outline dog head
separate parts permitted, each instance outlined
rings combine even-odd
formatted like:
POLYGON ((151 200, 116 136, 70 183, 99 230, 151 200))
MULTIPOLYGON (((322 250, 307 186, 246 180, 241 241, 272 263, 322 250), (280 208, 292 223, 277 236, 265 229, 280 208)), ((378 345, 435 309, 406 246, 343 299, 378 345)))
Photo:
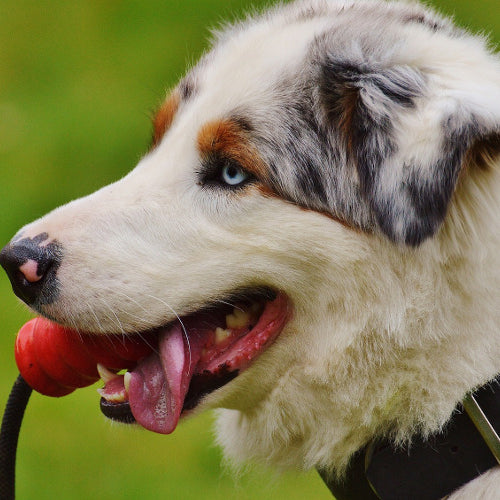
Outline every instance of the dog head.
MULTIPOLYGON (((283 464, 316 465, 342 464, 370 436, 398 428, 409 434, 419 426, 433 429, 446 419, 469 380, 450 384, 447 396, 431 408, 432 378, 420 361, 431 353, 443 366, 440 384, 457 371, 447 354, 465 328, 434 309, 459 308, 467 301, 461 285, 452 291, 451 279, 460 280, 455 264, 473 254, 472 233, 488 248, 493 247, 491 203, 486 201, 496 178, 491 162, 500 145, 500 74, 497 59, 477 40, 417 6, 376 1, 328 2, 308 0, 284 6, 226 29, 217 35, 212 49, 181 81, 155 115, 153 146, 129 175, 87 197, 68 203, 22 229, 2 253, 3 265, 9 270, 15 291, 37 312, 80 331, 133 334, 158 329, 161 355, 140 376, 141 384, 154 370, 166 372, 161 381, 178 392, 168 400, 189 410, 198 407, 226 407, 219 421, 219 439, 232 456, 261 458, 283 464), (172 374, 164 363, 178 353, 184 365, 172 374)), ((183 408, 163 426, 149 416, 153 430, 171 433, 183 408)), ((486 361, 471 385, 495 370, 486 361)), ((480 309, 465 322, 479 321, 480 309)), ((474 286, 480 279, 469 271, 474 286)), ((142 408, 150 409, 142 394, 142 408)))

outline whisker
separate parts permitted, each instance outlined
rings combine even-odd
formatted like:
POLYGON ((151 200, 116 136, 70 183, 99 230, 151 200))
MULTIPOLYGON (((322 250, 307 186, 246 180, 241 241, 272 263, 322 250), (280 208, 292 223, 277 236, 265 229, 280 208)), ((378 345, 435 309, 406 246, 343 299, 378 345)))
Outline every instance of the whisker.
POLYGON ((222 300, 218 300, 215 302, 222 304, 227 305, 243 312, 244 312, 244 309, 242 307, 228 301, 222 300))
POLYGON ((99 299, 102 304, 111 312, 112 316, 106 315, 110 320, 116 324, 121 332, 125 334, 125 331, 118 317, 114 311, 105 300, 101 297, 99 299), (114 321, 113 319, 114 316, 114 321))
MULTIPOLYGON (((148 324, 154 327, 159 325, 156 324, 146 316, 141 316, 133 314, 126 310, 124 310, 123 313, 130 317, 138 320, 142 323, 148 324)), ((149 313, 148 309, 147 309, 140 303, 128 295, 120 291, 114 290, 113 292, 121 295, 128 301, 136 305, 140 308, 146 313, 149 313)))
MULTIPOLYGON (((158 353, 158 348, 150 343, 146 337, 138 329, 134 332, 122 332, 124 339, 131 334, 137 335, 147 346, 151 348, 152 352, 158 353)), ((145 317, 132 314, 128 311, 124 309, 123 313, 132 318, 139 320, 139 322, 144 324, 148 327, 156 327, 159 326, 148 318, 150 317, 145 317)), ((112 292, 117 293, 121 295, 131 302, 135 304, 145 311, 145 312, 149 312, 144 306, 126 294, 113 289, 112 292)))
POLYGON ((100 330, 103 331, 102 325, 97 315, 91 305, 87 302, 86 303, 87 307, 95 319, 97 325, 100 330))

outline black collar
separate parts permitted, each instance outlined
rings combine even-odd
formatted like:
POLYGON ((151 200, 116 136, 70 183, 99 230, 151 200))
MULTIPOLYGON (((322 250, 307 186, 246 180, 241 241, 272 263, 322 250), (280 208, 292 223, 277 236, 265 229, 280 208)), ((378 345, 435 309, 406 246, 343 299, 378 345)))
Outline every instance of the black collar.
POLYGON ((321 476, 337 500, 436 500, 441 499, 500 463, 500 377, 500 376, 466 397, 462 404, 458 405, 445 430, 426 439, 418 438, 413 440, 410 448, 394 448, 389 441, 378 442, 358 451, 351 462, 347 475, 343 480, 337 480, 320 471, 321 476))

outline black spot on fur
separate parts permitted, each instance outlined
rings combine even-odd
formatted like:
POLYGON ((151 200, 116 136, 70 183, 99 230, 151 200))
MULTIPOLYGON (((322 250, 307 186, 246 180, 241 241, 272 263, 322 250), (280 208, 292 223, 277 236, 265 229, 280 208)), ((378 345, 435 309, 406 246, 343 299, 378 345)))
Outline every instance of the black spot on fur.
POLYGON ((443 27, 442 23, 430 18, 423 13, 416 13, 404 17, 403 20, 404 23, 410 23, 421 24, 429 28, 431 31, 436 32, 444 28, 443 27))
POLYGON ((182 100, 187 100, 191 98, 196 92, 196 87, 194 81, 192 81, 189 77, 185 77, 180 83, 179 85, 179 89, 180 95, 182 100))
POLYGON ((327 187, 329 171, 328 167, 332 155, 327 132, 321 127, 313 109, 312 99, 303 89, 299 88, 291 94, 290 89, 293 83, 284 80, 283 84, 283 92, 293 96, 293 100, 288 100, 282 110, 282 114, 275 131, 266 130, 264 134, 256 129, 253 135, 256 139, 256 143, 261 145, 260 149, 264 156, 269 169, 270 176, 269 181, 271 189, 282 197, 302 206, 328 211, 328 194, 327 187))
POLYGON ((307 162, 307 160, 301 163, 300 168, 297 172, 297 183, 301 190, 308 195, 318 199, 322 203, 327 204, 328 199, 321 172, 316 165, 307 162))
POLYGON ((490 163, 500 155, 500 135, 497 131, 489 134, 474 141, 474 143, 467 153, 469 162, 481 168, 487 168, 492 164, 490 163))
POLYGON ((471 144, 473 136, 478 133, 474 126, 467 126, 454 130, 453 118, 449 118, 443 126, 443 142, 440 155, 435 164, 430 166, 425 175, 419 174, 420 169, 416 168, 410 170, 410 174, 406 185, 415 213, 417 222, 407 228, 405 242, 415 246, 434 233, 444 220, 466 153, 471 144))
POLYGON ((410 174, 406 186, 416 214, 421 218, 435 219, 440 223, 444 218, 453 191, 457 180, 459 171, 465 151, 465 146, 468 142, 467 135, 453 134, 457 139, 448 138, 443 145, 443 150, 442 155, 431 168, 427 171, 425 176, 418 174, 419 168, 410 169, 410 174))
MULTIPOLYGON (((301 191, 309 198, 316 199, 322 204, 328 203, 328 197, 325 186, 324 180, 325 168, 318 161, 318 155, 312 155, 308 148, 298 147, 303 144, 315 143, 317 152, 323 150, 323 153, 319 157, 325 158, 327 145, 321 138, 325 138, 326 134, 321 130, 318 122, 312 111, 312 107, 309 101, 299 101, 293 108, 296 119, 290 122, 288 135, 289 141, 287 146, 293 153, 294 162, 297 166, 296 170, 296 178, 297 184, 301 191), (307 133, 308 137, 304 138, 307 133)), ((317 205, 317 202, 312 204, 317 205)))
POLYGON ((367 76, 364 80, 365 87, 369 83, 379 90, 385 96, 395 103, 405 107, 414 107, 414 99, 421 94, 420 81, 416 82, 406 78, 402 71, 395 69, 390 69, 382 72, 367 76))
POLYGON ((453 129, 453 119, 449 119, 443 126, 443 139, 438 156, 433 164, 427 165, 406 165, 403 170, 408 173, 402 183, 403 191, 402 200, 407 199, 409 204, 396 207, 395 203, 387 205, 384 217, 379 217, 379 223, 386 233, 396 240, 401 238, 393 229, 402 222, 402 241, 409 246, 417 246, 429 237, 433 235, 444 221, 466 153, 472 142, 474 135, 478 133, 474 126, 465 126, 453 129))
POLYGON ((344 60, 328 59, 322 66, 320 86, 326 100, 332 97, 340 98, 350 88, 365 92, 370 95, 377 90, 396 103, 405 106, 413 106, 413 99, 421 95, 425 83, 422 75, 413 68, 406 66, 397 66, 390 68, 373 68, 365 64, 354 64, 344 60), (333 90, 333 96, 329 95, 333 90))
POLYGON ((251 132, 255 129, 251 122, 248 118, 240 114, 235 114, 230 117, 230 121, 232 121, 236 123, 240 128, 246 132, 251 132))
POLYGON ((361 189, 370 200, 370 194, 377 181, 380 167, 385 160, 395 152, 396 146, 393 139, 393 124, 388 116, 384 115, 375 117, 360 104, 355 111, 355 115, 352 121, 351 139, 352 149, 356 157, 355 160, 357 168, 361 189))

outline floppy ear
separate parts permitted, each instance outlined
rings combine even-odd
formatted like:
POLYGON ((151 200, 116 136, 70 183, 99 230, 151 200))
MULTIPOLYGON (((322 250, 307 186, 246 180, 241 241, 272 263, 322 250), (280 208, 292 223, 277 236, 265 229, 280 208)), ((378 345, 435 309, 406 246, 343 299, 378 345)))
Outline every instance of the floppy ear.
MULTIPOLYGON (((474 95, 481 91, 481 86, 466 81, 469 88, 444 88, 416 68, 402 65, 385 68, 376 68, 330 59, 322 68, 320 90, 328 124, 335 127, 348 157, 356 166, 361 194, 368 204, 379 228, 393 241, 416 246, 435 233, 443 221, 467 152, 477 142, 499 132, 500 114, 484 105, 488 97, 474 95)), ((489 98, 500 99, 500 89, 491 85, 489 98)))

